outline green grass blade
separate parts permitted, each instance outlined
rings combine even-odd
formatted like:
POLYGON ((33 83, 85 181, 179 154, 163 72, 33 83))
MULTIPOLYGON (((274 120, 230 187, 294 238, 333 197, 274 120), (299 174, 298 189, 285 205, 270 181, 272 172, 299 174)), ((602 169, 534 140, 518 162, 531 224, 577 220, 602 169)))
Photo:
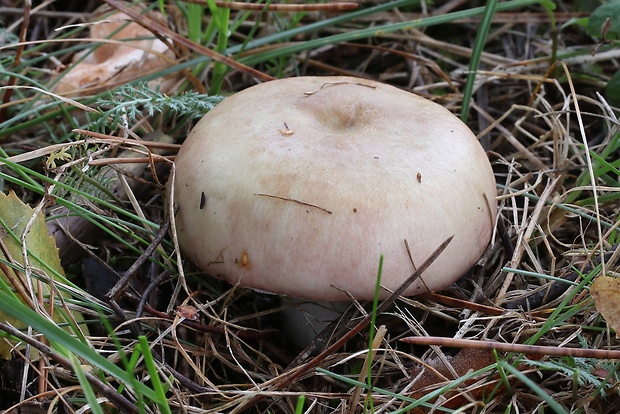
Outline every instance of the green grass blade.
MULTIPOLYGON (((290 55, 312 49, 335 44, 342 42, 347 42, 374 37, 379 37, 384 34, 405 30, 417 29, 452 22, 456 20, 472 18, 481 15, 485 9, 484 7, 479 7, 466 10, 415 20, 380 26, 375 26, 358 30, 354 30, 334 35, 292 44, 256 55, 249 56, 238 61, 247 65, 253 65, 284 56, 290 55)), ((534 4, 539 3, 541 0, 514 0, 501 3, 497 7, 497 11, 503 11, 534 4)), ((288 32, 279 35, 283 37, 288 37, 288 32)), ((250 42, 248 49, 254 45, 250 42)), ((273 43, 273 37, 269 40, 273 43)))
POLYGON ((48 340, 52 347, 64 355, 73 354, 82 358, 85 362, 115 378, 121 383, 133 387, 137 392, 141 393, 153 401, 158 401, 158 395, 151 389, 144 384, 140 383, 136 378, 108 360, 86 344, 80 341, 63 330, 55 324, 37 313, 4 291, 0 291, 0 311, 13 315, 18 315, 20 320, 42 334, 48 340))
POLYGON ((302 414, 305 402, 305 397, 306 396, 302 395, 298 397, 298 398, 295 409, 295 414, 302 414))
POLYGON ((342 14, 335 17, 319 21, 298 27, 282 32, 252 40, 242 45, 237 45, 230 48, 226 51, 229 54, 235 54, 242 50, 249 50, 263 46, 288 41, 297 36, 315 32, 325 28, 331 27, 367 16, 401 7, 409 6, 420 3, 420 0, 398 0, 376 6, 342 14))
POLYGON ((469 112, 477 70, 478 70, 482 54, 494 15, 498 5, 498 0, 489 0, 484 9, 481 22, 478 28, 476 37, 470 60, 469 69, 463 92, 463 98, 461 114, 461 119, 464 123, 467 121, 469 112))
POLYGON ((535 393, 557 414, 569 414, 559 403, 555 401, 551 395, 544 390, 528 377, 516 368, 510 364, 503 361, 498 361, 498 366, 501 366, 503 370, 510 373, 520 381, 531 389, 535 393))
POLYGON ((141 334, 138 339, 141 352, 144 358, 145 365, 149 374, 154 392, 158 395, 158 399, 155 401, 163 414, 171 414, 171 409, 167 402, 166 391, 163 386, 152 354, 147 338, 141 334))
POLYGON ((91 385, 88 381, 85 375, 82 367, 78 358, 72 353, 68 353, 67 357, 71 363, 73 367, 74 372, 79 382, 85 397, 90 407, 91 412, 94 414, 104 414, 103 410, 98 402, 94 391, 91 385))
MULTIPOLYGON (((375 335, 378 301, 379 303, 379 295, 381 291, 381 280, 384 256, 382 254, 379 259, 379 263, 373 301, 371 317, 369 337, 369 343, 368 347, 369 351, 367 357, 367 371, 366 378, 368 389, 372 389, 372 368, 373 346, 375 335)), ((372 393, 367 400, 370 411, 374 412, 372 397, 372 393)))

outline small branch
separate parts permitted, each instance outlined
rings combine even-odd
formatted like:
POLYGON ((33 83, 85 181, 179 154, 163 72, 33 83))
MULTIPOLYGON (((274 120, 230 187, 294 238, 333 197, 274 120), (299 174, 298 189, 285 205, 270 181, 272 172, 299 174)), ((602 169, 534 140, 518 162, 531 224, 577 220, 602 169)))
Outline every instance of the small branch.
POLYGON ((400 340, 405 343, 416 345, 432 345, 459 348, 490 350, 494 350, 502 352, 507 352, 522 353, 528 355, 563 356, 568 356, 580 358, 611 359, 620 359, 620 351, 616 350, 589 349, 531 345, 503 343, 504 342, 449 338, 441 337, 426 336, 424 337, 407 337, 400 340))
POLYGON ((120 280, 116 284, 108 293, 106 297, 111 300, 116 301, 119 299, 119 294, 122 292, 129 282, 131 278, 140 267, 148 260, 150 256, 160 244, 167 234, 170 227, 170 220, 166 220, 161 227, 158 234, 140 256, 122 276, 120 280))
POLYGON ((143 140, 127 138, 123 138, 81 129, 74 129, 72 132, 92 138, 101 139, 107 142, 125 144, 129 145, 142 146, 153 149, 158 149, 176 151, 180 149, 181 145, 172 143, 143 140))
POLYGON ((155 154, 154 153, 152 157, 145 157, 123 158, 103 158, 89 161, 88 164, 90 166, 102 166, 122 164, 130 164, 139 163, 150 164, 151 162, 156 163, 166 162, 169 163, 174 161, 174 156, 163 156, 155 154))
POLYGON ((469 301, 438 294, 434 292, 428 292, 419 296, 425 299, 434 301, 441 304, 455 309, 459 308, 490 315, 499 316, 505 314, 505 309, 496 307, 487 306, 469 301))
MULTIPOLYGON (((203 323, 191 321, 187 319, 183 319, 179 324, 188 328, 205 333, 225 336, 227 329, 230 333, 230 327, 212 326, 203 324, 203 323)), ((233 335, 243 340, 257 340, 263 338, 267 338, 273 335, 275 331, 269 330, 261 330, 261 331, 249 329, 245 330, 235 327, 233 335)), ((154 309, 146 303, 142 305, 143 312, 151 316, 174 323, 176 316, 154 309)), ((139 304, 141 300, 136 297, 128 294, 126 298, 131 301, 139 304)))
MULTIPOLYGON (((215 3, 217 7, 235 10, 248 10, 261 11, 265 10, 275 12, 291 12, 324 11, 331 12, 353 10, 357 9, 360 6, 356 3, 348 2, 321 4, 268 4, 250 3, 222 1, 216 0, 215 3)), ((208 4, 206 0, 184 0, 184 2, 207 6, 208 4)))

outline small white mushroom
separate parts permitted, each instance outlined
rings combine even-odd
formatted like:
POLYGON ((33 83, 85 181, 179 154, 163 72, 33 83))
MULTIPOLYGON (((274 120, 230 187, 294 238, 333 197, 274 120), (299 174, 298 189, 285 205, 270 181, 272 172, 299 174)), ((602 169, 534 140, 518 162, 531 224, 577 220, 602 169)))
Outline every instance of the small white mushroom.
MULTIPOLYGON (((301 77, 266 82, 228 97, 202 119, 191 132, 176 158, 175 192, 176 222, 179 245, 188 257, 209 274, 235 284, 294 297, 332 301, 373 298, 380 255, 384 255, 382 286, 394 291, 446 238, 455 236, 445 251, 405 293, 411 295, 443 289, 459 279, 480 257, 490 240, 496 213, 494 174, 484 151, 468 127, 445 108, 419 96, 375 81, 346 77, 301 77)), ((390 294, 383 290, 380 296, 384 298, 390 294)))

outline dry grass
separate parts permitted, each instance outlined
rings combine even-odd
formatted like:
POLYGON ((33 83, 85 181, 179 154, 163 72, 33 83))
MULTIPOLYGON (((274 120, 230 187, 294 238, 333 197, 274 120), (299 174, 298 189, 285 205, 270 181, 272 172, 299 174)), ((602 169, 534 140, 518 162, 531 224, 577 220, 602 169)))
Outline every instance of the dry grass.
MULTIPOLYGON (((206 279, 188 262, 178 279, 177 257, 164 212, 164 187, 175 143, 180 143, 195 120, 166 108, 149 116, 139 112, 125 126, 82 135, 76 144, 71 129, 89 127, 97 92, 64 104, 62 112, 38 91, 6 88, 11 85, 48 87, 59 62, 68 63, 76 40, 85 38, 84 30, 55 32, 53 28, 84 22, 98 3, 92 1, 78 13, 70 2, 45 4, 31 13, 26 39, 34 42, 21 52, 30 65, 19 69, 20 78, 0 77, 0 95, 6 98, 0 109, 0 145, 13 162, 3 168, 3 190, 13 189, 24 201, 44 204, 50 218, 80 208, 72 226, 88 217, 85 234, 62 239, 61 255, 70 276, 89 293, 77 304, 97 322, 103 313, 109 324, 93 323, 88 344, 111 362, 124 368, 120 350, 137 357, 138 335, 147 336, 172 412, 295 412, 298 398, 305 397, 304 413, 356 412, 365 407, 373 412, 566 413, 616 413, 620 406, 616 358, 591 355, 552 356, 504 351, 458 349, 433 345, 411 345, 400 340, 409 336, 427 336, 566 348, 620 350, 620 343, 597 312, 587 290, 597 274, 617 274, 615 249, 618 242, 618 112, 600 94, 616 69, 620 50, 611 45, 599 45, 577 24, 562 26, 555 46, 549 16, 540 5, 497 14, 479 66, 468 123, 487 150, 497 176, 499 217, 490 248, 468 275, 440 295, 400 299, 377 317, 376 325, 387 327, 371 364, 371 392, 358 381, 368 350, 368 327, 330 351, 316 356, 300 353, 279 330, 281 303, 277 298, 206 279), (118 173, 120 152, 148 160, 118 173), (57 154, 64 147, 70 155, 55 166, 41 162, 43 155, 57 154), (109 305, 105 293, 122 277, 128 282, 109 305), (156 148, 132 140, 146 137, 168 142, 156 148), (556 46, 561 63, 551 65, 556 46), (31 116, 12 123, 24 110, 31 116), (352 404, 357 389, 360 403, 352 404)), ((297 43, 272 43, 245 51, 240 60, 268 77, 322 74, 352 75, 376 79, 419 93, 458 113, 479 18, 474 17, 427 28, 401 30, 260 61, 261 56, 297 43)), ((51 353, 31 363, 21 354, 0 366, 0 411, 13 405, 57 412, 77 412, 88 403, 76 379, 51 353)), ((351 22, 323 27, 316 33, 298 33, 295 42, 352 32, 359 29, 473 8, 473 2, 451 1, 373 13, 351 22)), ((324 21, 324 12, 313 11, 304 16, 252 11, 232 34, 230 45, 240 44, 250 35, 259 39, 292 26, 324 21)), ((215 69, 197 59, 201 51, 181 46, 173 57, 175 82, 170 92, 207 91, 215 69)), ((129 383, 118 394, 129 406, 93 386, 103 412, 167 411, 149 400, 140 407, 129 383)), ((365 321, 371 304, 356 304, 333 331, 324 332, 324 349, 365 321)), ((18 38, 23 24, 20 2, 0 1, 0 23, 18 38)), ((223 93, 232 93, 255 83, 243 67, 227 72, 221 83, 223 93)), ((557 26, 589 14, 574 9, 577 3, 557 2, 557 26)), ((7 71, 20 47, 0 39, 1 64, 7 71)), ((177 6, 166 3, 170 21, 182 36, 188 26, 177 6)), ((130 372, 150 387, 152 372, 141 358, 130 372)), ((100 380, 117 391, 120 383, 110 376, 100 380)), ((231 21, 245 12, 232 10, 231 21)))

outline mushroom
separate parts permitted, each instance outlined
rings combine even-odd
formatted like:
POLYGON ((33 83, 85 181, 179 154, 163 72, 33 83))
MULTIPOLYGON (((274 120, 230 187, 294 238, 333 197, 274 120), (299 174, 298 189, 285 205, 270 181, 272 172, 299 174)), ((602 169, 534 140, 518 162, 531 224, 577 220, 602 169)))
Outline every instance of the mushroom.
POLYGON ((297 298, 328 301, 370 300, 374 295, 380 255, 384 255, 381 298, 387 297, 448 237, 455 236, 447 249, 404 294, 409 295, 440 290, 452 284, 476 263, 490 241, 496 213, 494 176, 486 154, 468 127, 444 107, 416 95, 378 82, 350 77, 297 77, 259 84, 227 98, 195 125, 175 160, 174 205, 178 243, 184 253, 206 273, 234 284, 297 298))

